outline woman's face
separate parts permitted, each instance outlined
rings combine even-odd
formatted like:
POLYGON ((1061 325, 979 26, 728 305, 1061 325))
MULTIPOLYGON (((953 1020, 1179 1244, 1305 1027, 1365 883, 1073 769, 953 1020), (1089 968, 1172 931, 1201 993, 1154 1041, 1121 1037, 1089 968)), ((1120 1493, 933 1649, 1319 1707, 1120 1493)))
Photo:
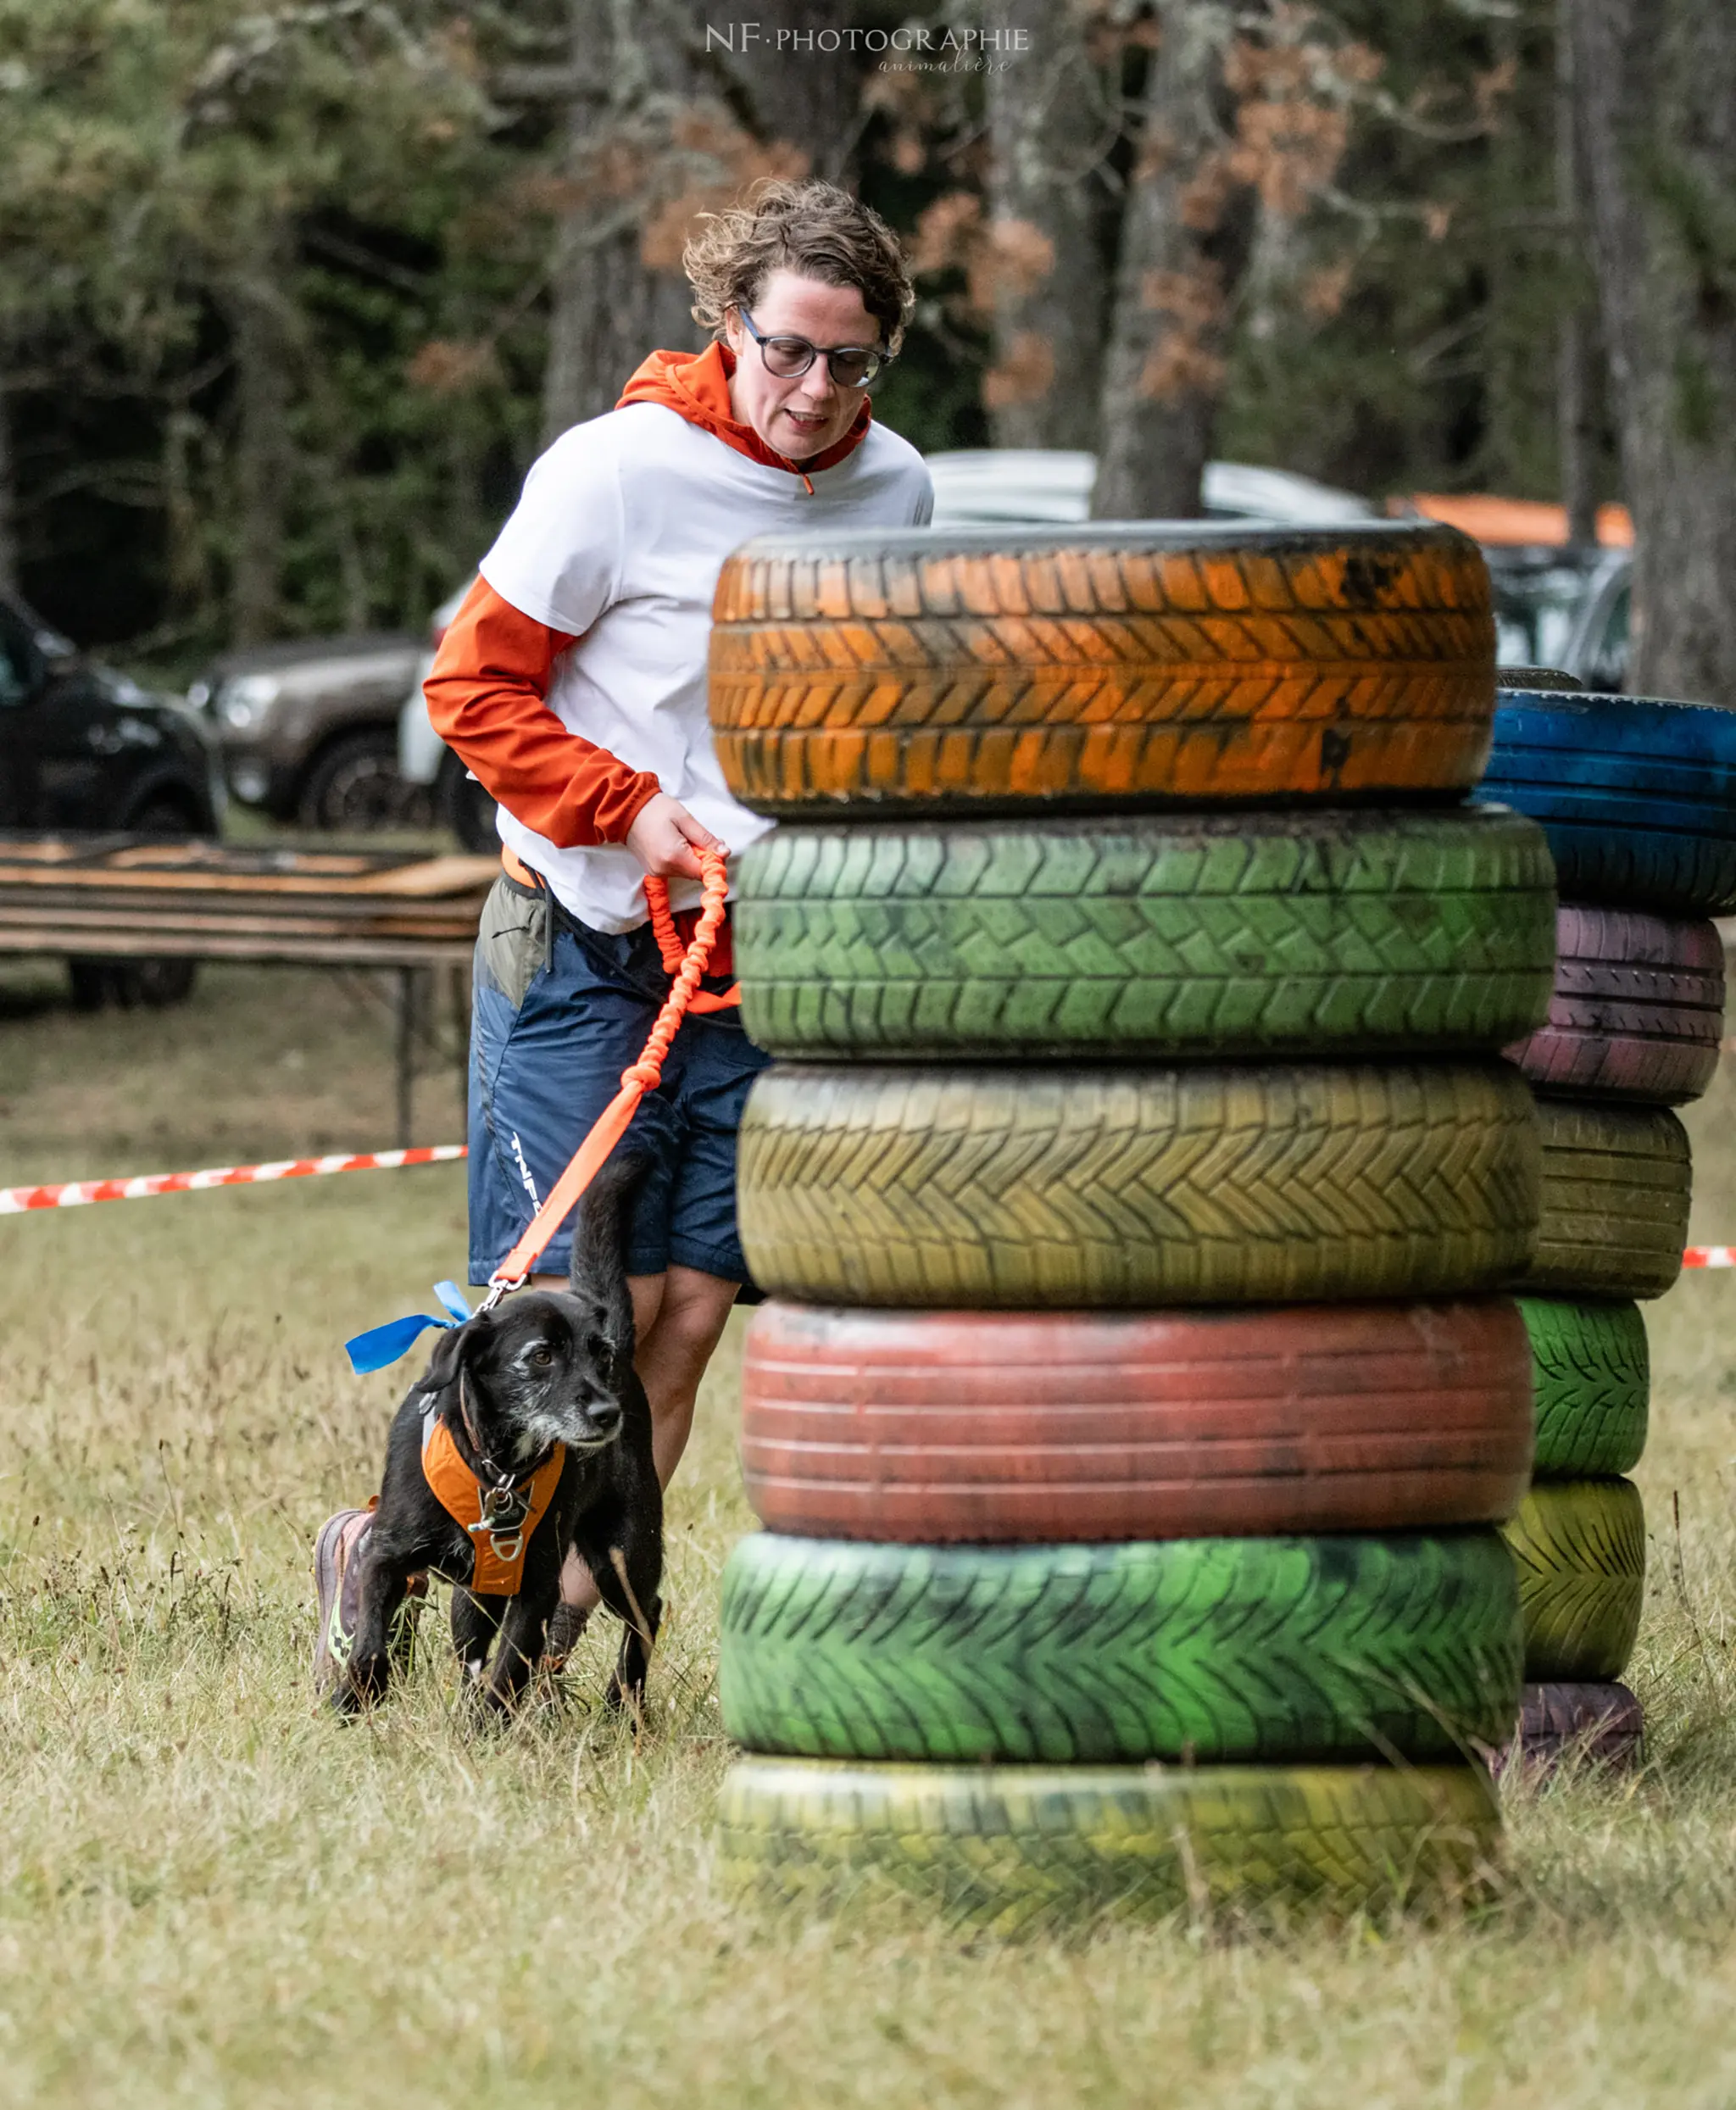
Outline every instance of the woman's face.
MULTIPOLYGON (((729 385, 733 413, 776 452, 796 462, 806 459, 842 438, 858 414, 865 390, 840 388, 832 380, 826 360, 817 357, 804 375, 782 379, 768 371, 759 348, 748 333, 736 309, 726 315, 726 338, 737 361, 729 385)), ((748 309, 760 336, 794 335, 822 349, 876 347, 882 340, 879 326, 865 309, 858 289, 837 287, 783 269, 771 276, 748 309)))

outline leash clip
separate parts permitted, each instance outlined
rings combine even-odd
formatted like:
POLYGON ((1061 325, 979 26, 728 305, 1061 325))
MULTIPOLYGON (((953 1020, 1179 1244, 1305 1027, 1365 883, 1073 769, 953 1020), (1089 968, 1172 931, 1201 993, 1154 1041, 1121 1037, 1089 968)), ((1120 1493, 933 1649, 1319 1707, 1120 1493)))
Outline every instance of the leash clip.
POLYGON ((512 1278, 498 1275, 491 1278, 483 1300, 477 1308, 476 1316, 480 1317, 492 1311, 509 1294, 522 1288, 528 1277, 526 1273, 512 1278))

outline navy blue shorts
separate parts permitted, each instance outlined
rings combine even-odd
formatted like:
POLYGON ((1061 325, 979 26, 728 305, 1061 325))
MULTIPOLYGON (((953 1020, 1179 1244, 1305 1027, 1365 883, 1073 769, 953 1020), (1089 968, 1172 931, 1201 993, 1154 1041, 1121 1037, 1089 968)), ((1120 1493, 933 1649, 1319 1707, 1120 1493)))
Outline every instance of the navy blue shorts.
MULTIPOLYGON (((648 925, 621 936, 598 933, 578 923, 540 889, 533 891, 503 874, 485 904, 476 954, 469 1090, 470 1281, 485 1283, 510 1250, 642 1049, 670 985, 648 925)), ((630 1275, 657 1275, 672 1263, 743 1283, 748 1278, 735 1224, 736 1137, 750 1083, 771 1058, 748 1038, 732 1010, 686 1019, 672 1044, 659 1089, 643 1097, 620 1147, 645 1154, 650 1165, 634 1200, 626 1261, 630 1275)), ((566 1273, 570 1260, 570 1228, 560 1232, 535 1265, 537 1273, 566 1273)), ((712 977, 704 986, 721 991, 727 983, 712 977)))

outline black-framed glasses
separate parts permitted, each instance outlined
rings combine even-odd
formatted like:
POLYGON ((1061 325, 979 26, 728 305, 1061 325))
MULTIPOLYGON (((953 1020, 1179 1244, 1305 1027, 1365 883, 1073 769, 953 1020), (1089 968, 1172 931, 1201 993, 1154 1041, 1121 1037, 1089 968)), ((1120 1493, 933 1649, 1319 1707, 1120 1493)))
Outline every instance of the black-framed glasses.
POLYGON ((803 337, 790 334, 763 335, 745 308, 737 309, 746 329, 760 350, 765 370, 777 378, 796 378, 807 372, 817 357, 824 357, 832 381, 841 387, 854 389, 869 386, 890 362, 890 355, 875 348, 849 346, 821 349, 803 337))

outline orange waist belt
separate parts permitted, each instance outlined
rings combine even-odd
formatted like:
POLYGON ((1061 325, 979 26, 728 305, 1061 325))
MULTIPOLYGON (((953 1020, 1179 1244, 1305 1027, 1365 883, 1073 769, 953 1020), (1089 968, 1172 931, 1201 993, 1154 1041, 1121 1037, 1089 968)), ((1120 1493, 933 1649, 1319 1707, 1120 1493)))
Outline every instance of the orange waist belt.
MULTIPOLYGON (((646 889, 650 920, 665 972, 673 977, 681 971, 686 946, 679 926, 681 921, 695 921, 698 911, 685 912, 682 919, 671 915, 668 908, 666 891, 646 889)), ((687 1007, 690 1013, 699 1015, 740 1006, 740 991, 738 981, 721 994, 696 989, 687 1007)), ((504 845, 500 859, 504 871, 518 884, 535 891, 548 891, 546 880, 504 845)), ((721 935, 727 938, 728 928, 726 921, 721 935)))
POLYGON ((552 1500, 565 1465, 565 1447, 557 1442, 549 1456, 528 1480, 506 1488, 485 1488, 459 1452, 448 1427, 430 1406, 423 1422, 422 1466, 426 1484, 442 1506, 470 1537, 473 1549, 473 1570, 468 1578, 453 1578, 477 1594, 515 1596, 521 1589, 526 1552, 552 1500))

